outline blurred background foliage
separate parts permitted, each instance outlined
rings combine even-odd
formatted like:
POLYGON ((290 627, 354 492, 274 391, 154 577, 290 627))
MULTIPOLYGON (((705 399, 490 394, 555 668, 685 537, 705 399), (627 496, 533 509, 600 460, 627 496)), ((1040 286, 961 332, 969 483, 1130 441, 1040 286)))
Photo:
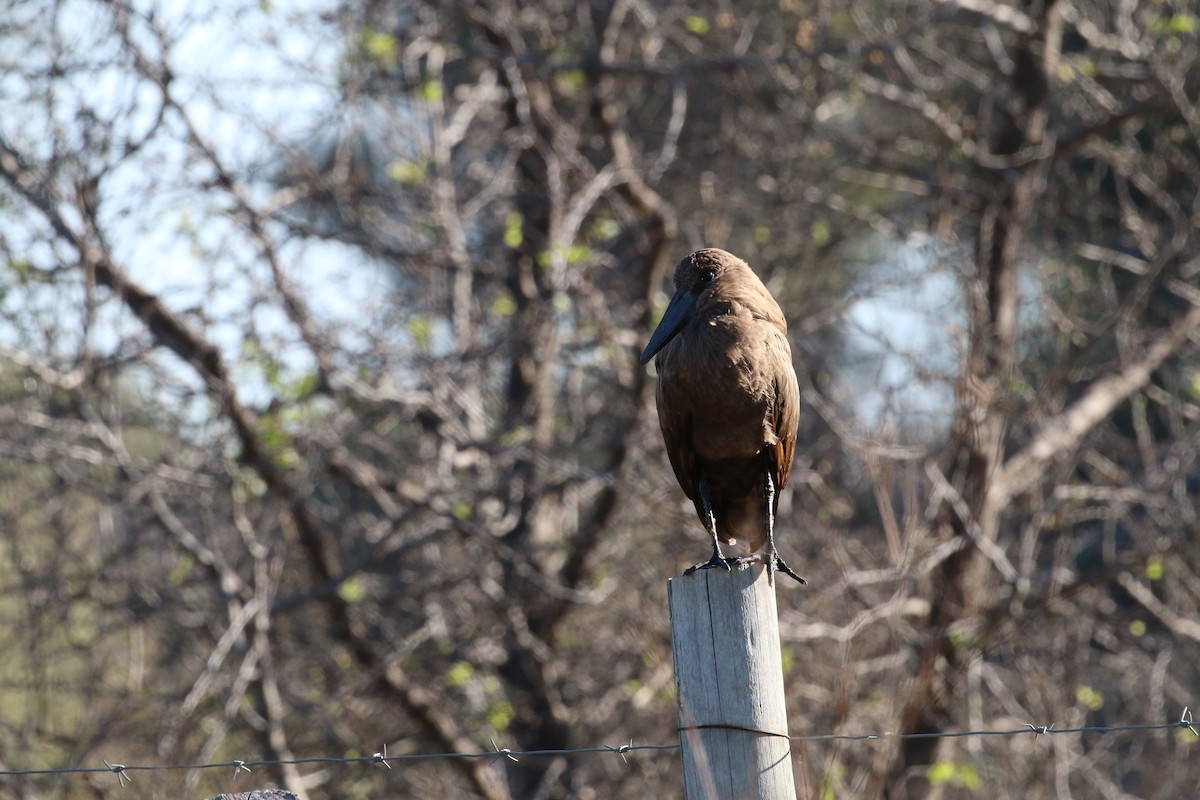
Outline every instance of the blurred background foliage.
MULTIPOLYGON (((677 736, 664 581, 705 554, 704 534, 666 467, 653 408, 653 375, 636 358, 668 298, 671 266, 694 248, 719 245, 748 259, 785 307, 805 406, 793 480, 782 495, 781 549, 811 584, 779 590, 792 733, 908 732, 1169 721, 1197 701, 1200 599, 1196 449, 1200 446, 1200 207, 1200 16, 1183 0, 600 2, 123 3, 7 1, 0 16, 0 487, 0 768, 11 769, 312 756, 445 752, 673 742, 677 736)), ((1197 793, 1194 736, 1181 734, 797 743, 794 766, 803 797, 1172 797, 1197 793)), ((394 770, 295 766, 240 779, 277 782, 304 797, 681 797, 676 754, 407 762, 394 770)), ((92 797, 112 791, 111 775, 0 780, 0 797, 92 797)), ((234 788, 226 773, 139 773, 144 797, 204 797, 234 788)))

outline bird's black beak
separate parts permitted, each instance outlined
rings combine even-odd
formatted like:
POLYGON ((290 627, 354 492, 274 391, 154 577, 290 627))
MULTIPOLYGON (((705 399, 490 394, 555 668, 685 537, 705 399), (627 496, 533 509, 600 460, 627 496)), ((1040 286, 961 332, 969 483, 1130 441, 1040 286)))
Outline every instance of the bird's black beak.
POLYGON ((659 352, 681 329, 689 317, 695 305, 695 295, 680 289, 674 293, 663 316, 641 356, 641 363, 645 364, 659 352))

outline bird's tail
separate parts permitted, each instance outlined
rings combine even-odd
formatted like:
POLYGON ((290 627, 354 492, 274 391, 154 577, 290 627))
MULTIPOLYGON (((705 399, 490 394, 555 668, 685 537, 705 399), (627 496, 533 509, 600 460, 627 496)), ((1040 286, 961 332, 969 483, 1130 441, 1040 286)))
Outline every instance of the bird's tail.
POLYGON ((766 511, 764 499, 760 497, 751 497, 743 500, 727 503, 722 513, 717 513, 718 532, 721 539, 729 543, 733 540, 746 545, 751 554, 759 550, 766 544, 766 511))

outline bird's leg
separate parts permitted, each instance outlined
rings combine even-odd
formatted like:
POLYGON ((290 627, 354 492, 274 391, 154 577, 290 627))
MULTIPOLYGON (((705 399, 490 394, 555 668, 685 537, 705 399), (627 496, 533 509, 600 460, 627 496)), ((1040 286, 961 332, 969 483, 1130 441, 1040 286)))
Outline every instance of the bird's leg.
POLYGON ((778 555, 774 541, 774 513, 775 487, 770 467, 766 471, 765 491, 767 530, 767 542, 761 557, 767 569, 769 584, 773 586, 773 576, 776 569, 793 578, 802 584, 806 584, 805 580, 793 571, 778 555))
POLYGON ((713 511, 706 478, 701 474, 698 484, 698 490, 700 494, 704 513, 704 524, 711 537, 713 546, 713 552, 710 561, 694 565, 684 571, 684 575, 689 575, 699 569, 704 569, 716 567, 722 567, 727 570, 731 570, 731 565, 721 551, 717 534, 715 516, 713 511))

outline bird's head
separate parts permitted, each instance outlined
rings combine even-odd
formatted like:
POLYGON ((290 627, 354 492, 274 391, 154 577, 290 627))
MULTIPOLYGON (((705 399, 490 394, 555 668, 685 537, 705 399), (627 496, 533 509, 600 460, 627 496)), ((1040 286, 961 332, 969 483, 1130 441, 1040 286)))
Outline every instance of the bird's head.
POLYGON ((778 312, 778 307, 751 268, 742 260, 724 250, 707 248, 695 252, 683 259, 677 266, 674 273, 675 291, 663 316, 641 356, 641 361, 644 365, 672 340, 692 318, 727 311, 731 301, 748 292, 755 296, 764 296, 778 312))

